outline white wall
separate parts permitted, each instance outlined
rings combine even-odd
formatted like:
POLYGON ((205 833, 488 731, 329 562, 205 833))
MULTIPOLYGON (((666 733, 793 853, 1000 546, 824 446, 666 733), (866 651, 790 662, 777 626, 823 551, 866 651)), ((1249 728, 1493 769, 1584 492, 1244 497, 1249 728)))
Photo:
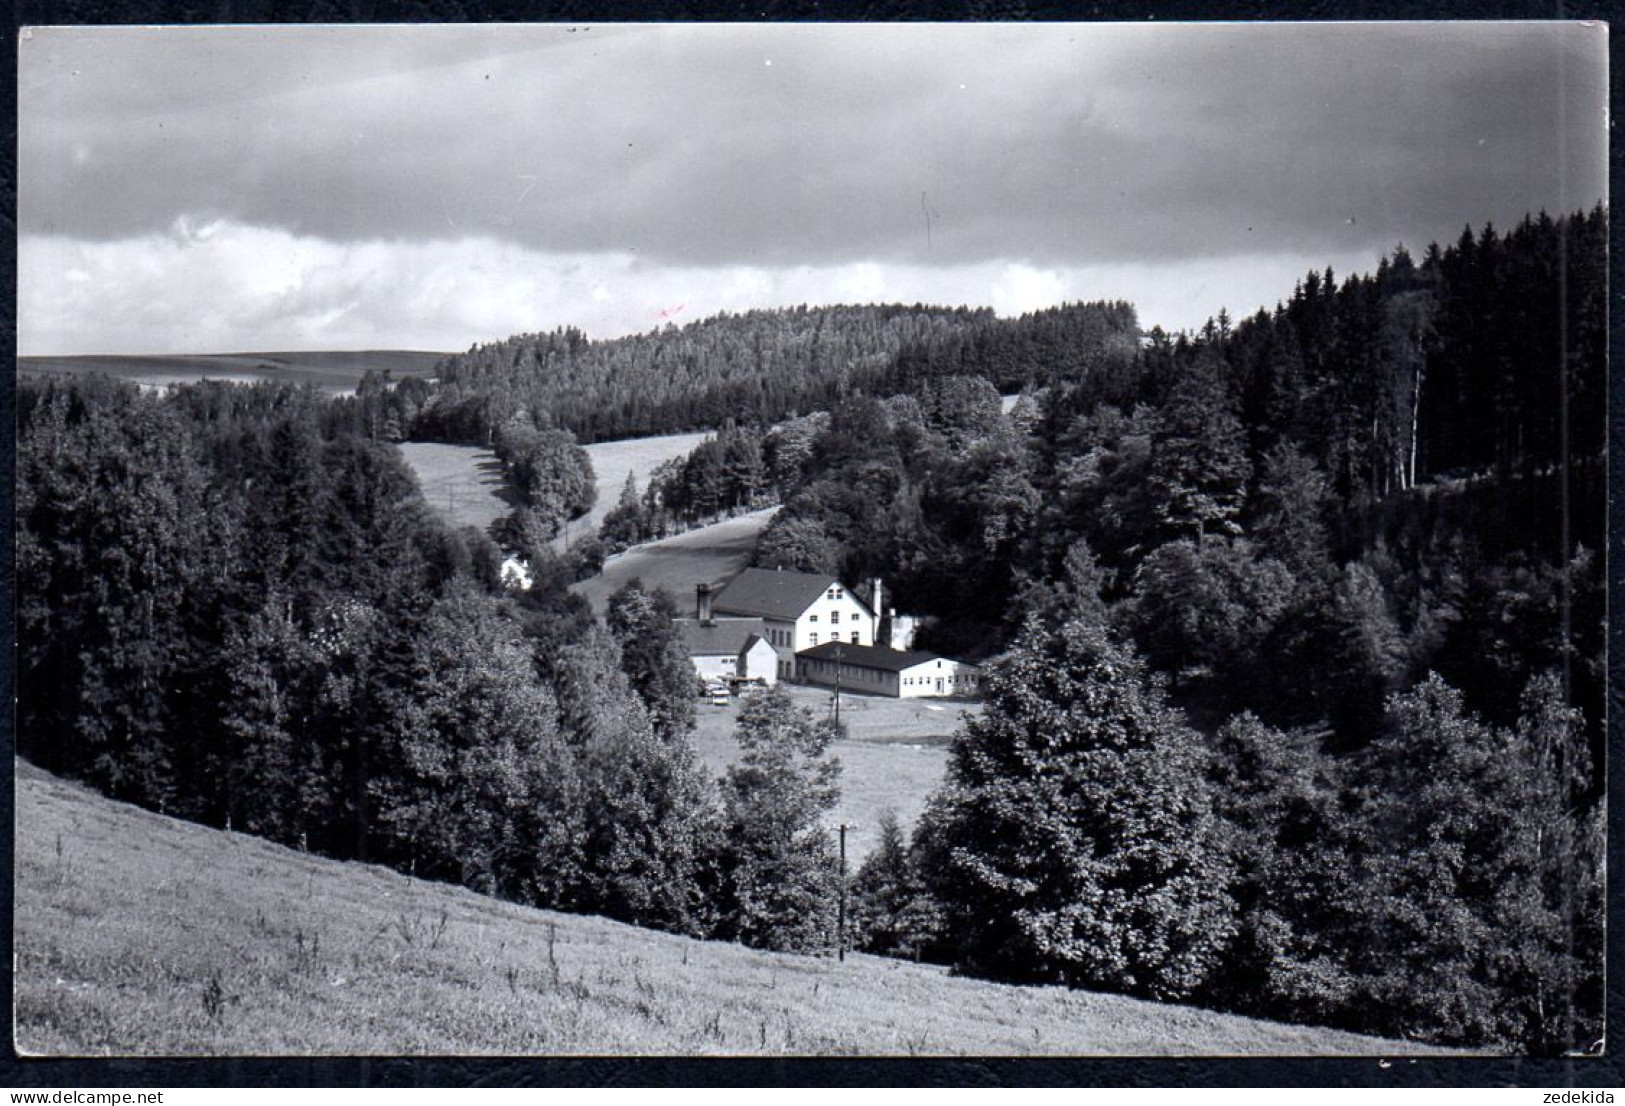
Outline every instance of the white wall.
POLYGON ((691 658, 698 676, 703 679, 722 678, 730 678, 737 675, 736 659, 730 656, 699 655, 691 658))
POLYGON ((758 639, 747 652, 742 655, 739 676, 754 679, 760 678, 770 685, 775 684, 779 677, 779 655, 777 650, 766 641, 758 639))
POLYGON ((900 673, 899 696, 905 698, 963 696, 979 695, 979 674, 976 667, 947 659, 939 659, 911 667, 900 673))
POLYGON ((798 652, 816 645, 838 639, 844 643, 873 644, 873 621, 865 606, 858 602, 844 586, 835 586, 836 598, 831 598, 828 591, 799 617, 794 628, 794 642, 792 652, 798 652))

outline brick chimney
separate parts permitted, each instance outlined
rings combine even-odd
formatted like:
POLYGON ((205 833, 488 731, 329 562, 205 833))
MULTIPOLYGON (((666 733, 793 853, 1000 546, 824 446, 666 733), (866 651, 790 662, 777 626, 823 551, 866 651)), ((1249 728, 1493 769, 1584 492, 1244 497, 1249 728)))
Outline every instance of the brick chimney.
POLYGON ((696 619, 703 625, 709 625, 713 624, 712 601, 712 586, 708 583, 701 583, 696 586, 696 619))

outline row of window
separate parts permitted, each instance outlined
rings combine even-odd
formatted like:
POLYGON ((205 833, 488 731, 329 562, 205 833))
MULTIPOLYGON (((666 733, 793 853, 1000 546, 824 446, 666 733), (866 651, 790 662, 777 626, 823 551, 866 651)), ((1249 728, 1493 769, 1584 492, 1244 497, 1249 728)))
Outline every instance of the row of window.
MULTIPOLYGON (((960 673, 956 675, 949 675, 944 678, 949 686, 955 684, 956 678, 960 682, 967 685, 974 684, 976 680, 975 675, 968 673, 960 673)), ((905 686, 918 686, 930 684, 934 678, 941 681, 944 677, 914 677, 904 679, 905 686)))
MULTIPOLYGON (((861 635, 860 631, 852 630, 850 639, 852 644, 861 644, 861 635)), ((809 632, 809 642, 811 646, 815 646, 819 644, 819 636, 818 632, 809 632)), ((836 643, 840 640, 838 631, 831 634, 829 640, 836 643)))
MULTIPOLYGON (((835 624, 840 622, 841 618, 841 613, 838 609, 830 612, 829 619, 830 623, 835 624)), ((857 612, 851 612, 849 620, 854 622, 863 621, 863 616, 857 612)), ((808 622, 819 622, 819 616, 817 613, 813 613, 808 616, 808 622)))

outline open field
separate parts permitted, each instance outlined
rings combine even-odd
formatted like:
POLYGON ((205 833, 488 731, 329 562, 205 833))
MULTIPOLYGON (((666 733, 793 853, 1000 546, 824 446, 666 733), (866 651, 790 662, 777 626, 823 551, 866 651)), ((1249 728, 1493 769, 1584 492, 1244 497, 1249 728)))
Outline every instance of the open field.
MULTIPOLYGON (((831 828, 843 821, 857 827, 848 833, 848 860, 853 870, 878 843, 879 816, 887 809, 893 810, 907 834, 945 775, 949 741, 965 713, 979 713, 980 704, 956 700, 901 700, 843 693, 841 717, 848 727, 848 738, 832 745, 831 752, 842 761, 841 802, 828 818, 831 828)), ((713 775, 721 775, 741 754, 733 733, 740 707, 737 699, 724 708, 702 701, 696 704, 696 728, 693 738, 698 755, 713 775)), ((820 719, 829 713, 831 697, 829 690, 784 683, 795 700, 820 719)))
POLYGON ((494 521, 512 512, 516 502, 503 477, 500 462, 490 448, 427 442, 406 442, 399 445, 402 455, 416 475, 426 501, 455 527, 471 526, 486 532, 494 521))
POLYGON ((746 567, 757 540, 777 508, 772 506, 662 540, 634 547, 606 561, 601 574, 573 585, 573 590, 587 598, 598 615, 604 613, 608 596, 633 577, 640 578, 648 588, 663 587, 675 597, 680 612, 692 612, 695 584, 729 579, 746 567))
POLYGON ((15 981, 15 1043, 23 1055, 594 1054, 1345 1055, 1394 1056, 1429 1052, 1421 1046, 1060 988, 1019 988, 953 977, 941 969, 856 955, 846 961, 772 954, 666 935, 592 918, 528 909, 369 866, 330 861, 121 805, 17 762, 15 981))
POLYGON ((351 393, 368 369, 389 370, 396 378, 431 375, 436 364, 447 355, 436 352, 387 350, 242 353, 194 355, 98 355, 59 357, 19 357, 17 367, 18 375, 46 375, 67 376, 100 373, 157 387, 208 379, 241 382, 268 380, 313 384, 333 394, 351 393))
MULTIPOLYGON (((426 442, 406 442, 399 448, 416 473, 428 502, 456 526, 472 525, 484 531, 497 519, 511 512, 516 504, 502 478, 500 462, 488 447, 426 442)), ((555 547, 562 551, 567 543, 596 530, 605 515, 615 506, 629 471, 635 476, 640 492, 647 487, 649 474, 664 460, 689 453, 708 434, 694 433, 599 443, 584 447, 591 459, 597 488, 596 506, 584 517, 570 523, 567 531, 554 540, 555 547)))
POLYGON ((666 460, 687 455, 705 439, 714 435, 709 432, 696 432, 596 443, 583 447, 590 457, 596 481, 597 497, 594 508, 582 519, 571 523, 570 537, 595 531, 606 514, 616 506, 629 472, 634 476, 640 495, 647 487, 650 473, 666 460))

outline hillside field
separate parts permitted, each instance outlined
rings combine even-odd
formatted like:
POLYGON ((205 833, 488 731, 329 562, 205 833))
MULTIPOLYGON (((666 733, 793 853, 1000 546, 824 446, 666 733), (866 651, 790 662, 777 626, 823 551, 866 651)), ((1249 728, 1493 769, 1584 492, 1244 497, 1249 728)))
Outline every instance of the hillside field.
POLYGON ((662 463, 673 458, 685 456, 712 434, 708 432, 694 432, 596 443, 584 446, 594 470, 597 497, 594 507, 584 518, 571 523, 571 537, 596 530, 604 517, 617 503, 629 473, 634 477, 640 496, 647 488, 650 474, 662 463))
MULTIPOLYGON (((906 835, 923 811, 928 796, 941 784, 946 770, 949 741, 965 713, 979 713, 979 704, 955 700, 901 700, 843 693, 841 715, 849 736, 832 744, 830 752, 842 762, 841 801, 826 821, 832 829, 842 821, 856 827, 848 831, 848 862, 852 871, 878 843, 879 818, 888 808, 895 813, 906 835)), ((740 707, 737 698, 724 708, 702 700, 696 704, 696 726, 693 739, 699 757, 713 776, 720 776, 741 754, 734 732, 740 707)), ((831 693, 825 689, 784 683, 795 701, 821 719, 829 714, 831 693)))
POLYGON ((389 370, 394 377, 429 376, 446 354, 420 351, 386 350, 378 351, 324 351, 175 355, 97 355, 54 357, 18 357, 18 375, 69 376, 99 373, 156 387, 209 379, 248 383, 262 380, 312 384, 332 394, 350 394, 368 369, 389 370))
POLYGON ((673 595, 680 613, 693 613, 695 584, 731 579, 747 566, 761 532, 778 508, 774 507, 751 512, 656 542, 641 544, 607 560, 600 574, 573 585, 573 590, 587 598, 598 615, 603 615, 609 595, 635 577, 651 588, 664 588, 673 595))
POLYGON ((15 1044, 22 1055, 716 1054, 1221 1055, 1417 1055, 1433 1051, 1421 1046, 1054 987, 1017 988, 950 976, 942 969, 854 955, 846 961, 766 953, 646 931, 600 919, 529 909, 365 865, 327 860, 122 805, 16 762, 15 1044))
POLYGON ((494 522, 512 512, 517 502, 502 473, 501 463, 490 448, 429 442, 403 442, 398 446, 404 459, 414 472, 427 503, 455 528, 469 526, 486 533, 494 522))
MULTIPOLYGON (((430 442, 406 442, 400 444, 401 453, 416 474, 427 501, 455 527, 472 526, 483 531, 518 505, 502 477, 500 462, 488 447, 430 442)), ((595 531, 605 515, 615 506, 629 472, 634 476, 640 493, 647 487, 649 474, 664 461, 688 454, 708 434, 694 433, 597 443, 583 447, 591 460, 597 492, 596 504, 587 515, 570 523, 567 531, 555 539, 554 546, 562 552, 567 543, 595 531)))

